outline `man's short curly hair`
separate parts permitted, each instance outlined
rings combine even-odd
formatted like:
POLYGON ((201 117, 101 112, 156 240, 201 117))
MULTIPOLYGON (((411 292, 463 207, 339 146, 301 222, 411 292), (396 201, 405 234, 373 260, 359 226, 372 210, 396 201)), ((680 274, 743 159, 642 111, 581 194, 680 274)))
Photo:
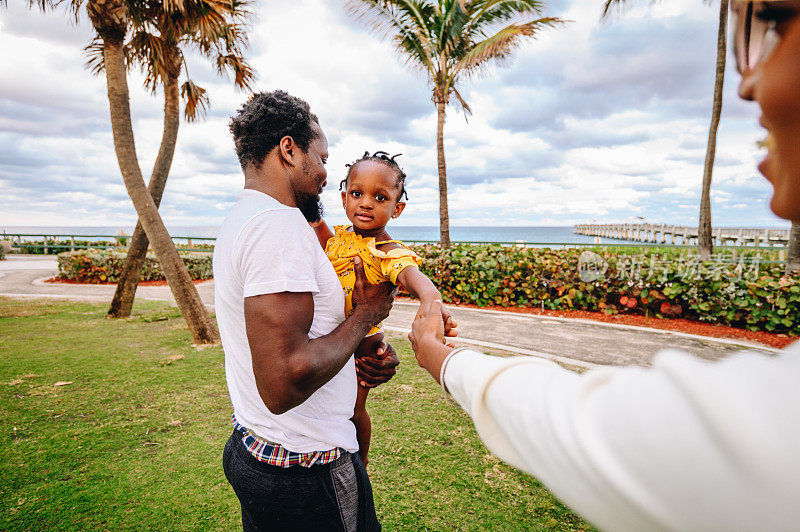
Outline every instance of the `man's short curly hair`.
POLYGON ((268 153, 277 146, 283 137, 290 136, 303 151, 307 151, 311 142, 316 136, 312 126, 312 122, 319 124, 318 117, 311 112, 308 102, 280 90, 269 92, 254 93, 248 101, 243 104, 235 116, 231 118, 229 128, 233 136, 237 155, 243 170, 249 162, 259 167, 268 153))

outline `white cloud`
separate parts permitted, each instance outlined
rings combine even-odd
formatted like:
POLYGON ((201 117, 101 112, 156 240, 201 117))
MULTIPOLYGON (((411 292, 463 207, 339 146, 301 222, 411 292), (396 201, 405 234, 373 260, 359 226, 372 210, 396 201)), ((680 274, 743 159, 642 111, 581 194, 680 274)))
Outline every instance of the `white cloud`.
MULTIPOLYGON (((462 89, 474 111, 468 122, 452 106, 447 110, 446 139, 452 225, 522 225, 567 224, 589 219, 622 221, 636 214, 657 222, 695 223, 713 86, 717 9, 692 0, 673 0, 651 6, 646 2, 607 23, 599 24, 600 2, 557 0, 551 13, 574 21, 562 29, 543 32, 537 41, 524 46, 506 68, 494 68, 489 77, 465 82, 462 89)), ((122 186, 111 139, 104 79, 89 75, 81 49, 92 36, 85 20, 75 27, 63 11, 42 14, 15 4, 0 12, 0 49, 15 51, 0 56, 4 78, 0 93, 0 225, 133 225, 136 216, 122 186)), ((409 204, 399 223, 406 225, 435 225, 439 222, 435 138, 436 118, 425 76, 405 69, 391 48, 344 14, 344 0, 281 0, 258 4, 258 19, 252 26, 250 60, 259 77, 257 85, 261 90, 284 89, 309 101, 330 140, 329 185, 323 196, 331 222, 344 223, 337 187, 347 164, 367 150, 383 149, 402 154, 401 161, 408 174, 409 204)), ((211 94, 212 108, 205 122, 182 124, 172 169, 161 211, 169 225, 210 225, 218 224, 243 183, 226 122, 245 98, 200 58, 189 57, 190 73, 211 94)), ((713 188, 715 222, 722 224, 774 225, 779 223, 765 207, 770 187, 755 174, 756 108, 735 98, 736 73, 729 67, 713 188)), ((148 177, 161 139, 161 96, 147 94, 141 87, 141 74, 130 75, 131 100, 138 153, 143 174, 148 177)))

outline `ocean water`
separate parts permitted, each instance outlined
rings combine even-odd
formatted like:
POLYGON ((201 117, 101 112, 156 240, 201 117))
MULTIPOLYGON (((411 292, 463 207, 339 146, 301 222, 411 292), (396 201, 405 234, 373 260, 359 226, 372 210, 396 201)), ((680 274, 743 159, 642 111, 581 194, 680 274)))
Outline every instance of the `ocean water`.
MULTIPOLYGON (((450 228, 450 237, 452 242, 520 242, 544 244, 551 243, 595 243, 594 237, 573 234, 571 226, 539 226, 517 227, 475 226, 456 226, 450 228)), ((19 234, 92 236, 86 240, 99 240, 99 236, 113 236, 123 231, 128 235, 132 235, 133 227, 121 226, 72 227, 38 226, 0 226, 0 234, 19 234)), ((390 233, 394 239, 410 242, 439 241, 439 228, 435 226, 407 226, 391 225, 390 233)), ((170 233, 174 238, 199 237, 213 238, 217 236, 218 226, 168 226, 170 233)), ((604 238, 602 242, 614 242, 604 238)))

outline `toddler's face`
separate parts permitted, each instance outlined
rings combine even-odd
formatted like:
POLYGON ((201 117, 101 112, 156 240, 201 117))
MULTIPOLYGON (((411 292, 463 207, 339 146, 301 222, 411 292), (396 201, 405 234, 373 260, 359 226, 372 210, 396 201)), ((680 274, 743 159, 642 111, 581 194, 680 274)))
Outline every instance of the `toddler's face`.
POLYGON ((405 202, 398 201, 400 192, 397 186, 397 175, 395 171, 386 165, 373 161, 367 160, 359 163, 351 169, 346 190, 342 192, 343 205, 347 216, 355 228, 366 232, 382 230, 391 218, 397 218, 405 207, 405 202))

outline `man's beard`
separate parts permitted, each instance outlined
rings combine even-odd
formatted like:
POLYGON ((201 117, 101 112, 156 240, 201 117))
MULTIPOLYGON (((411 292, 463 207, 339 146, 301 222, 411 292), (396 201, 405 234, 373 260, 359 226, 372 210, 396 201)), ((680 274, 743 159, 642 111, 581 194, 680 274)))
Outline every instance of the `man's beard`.
POLYGON ((310 194, 302 193, 297 199, 297 206, 305 218, 309 222, 317 222, 321 220, 323 213, 323 205, 319 194, 310 194))

